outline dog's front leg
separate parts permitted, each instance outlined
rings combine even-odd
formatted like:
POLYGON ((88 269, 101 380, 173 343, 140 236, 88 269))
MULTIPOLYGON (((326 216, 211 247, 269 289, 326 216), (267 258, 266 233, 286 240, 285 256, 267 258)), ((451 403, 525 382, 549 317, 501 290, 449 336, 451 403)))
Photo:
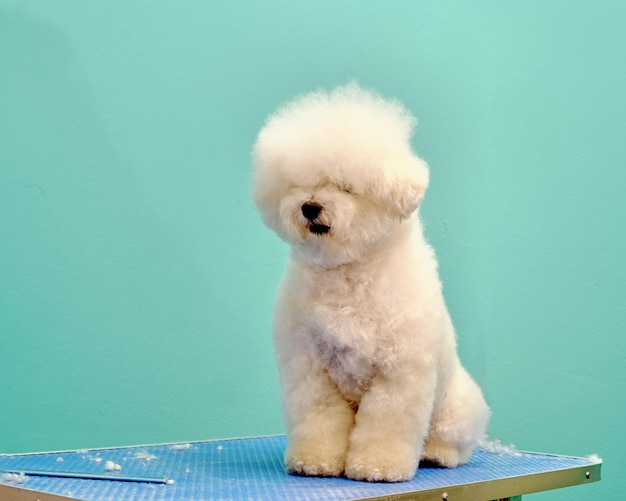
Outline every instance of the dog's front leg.
POLYGON ((415 474, 428 430, 433 407, 435 384, 434 376, 429 380, 407 377, 405 372, 404 377, 389 375, 380 375, 373 382, 368 392, 364 394, 356 416, 356 422, 351 437, 345 472, 347 477, 358 480, 395 482, 410 480, 415 474))
POLYGON ((290 359, 281 370, 281 381, 284 413, 287 430, 288 445, 285 454, 285 464, 290 473, 302 475, 323 476, 340 476, 344 471, 350 432, 354 424, 354 412, 348 403, 341 395, 336 386, 330 379, 327 373, 305 357, 301 355, 290 359))

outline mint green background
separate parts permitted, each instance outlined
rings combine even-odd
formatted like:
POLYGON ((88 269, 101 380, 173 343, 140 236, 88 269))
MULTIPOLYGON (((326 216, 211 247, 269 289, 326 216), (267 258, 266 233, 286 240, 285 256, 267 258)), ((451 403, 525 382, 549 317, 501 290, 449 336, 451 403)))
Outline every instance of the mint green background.
POLYGON ((449 305, 458 328, 462 358, 481 384, 493 409, 491 434, 522 449, 581 455, 597 453, 605 459, 602 483, 534 496, 530 499, 616 499, 624 467, 625 362, 626 148, 626 2, 618 1, 267 1, 0 1, 0 452, 64 449, 279 433, 282 428, 269 330, 274 291, 286 256, 285 246, 260 224, 249 198, 250 147, 268 112, 295 94, 356 79, 406 103, 421 119, 413 145, 431 165, 431 185, 422 209, 428 236, 437 249, 449 305))

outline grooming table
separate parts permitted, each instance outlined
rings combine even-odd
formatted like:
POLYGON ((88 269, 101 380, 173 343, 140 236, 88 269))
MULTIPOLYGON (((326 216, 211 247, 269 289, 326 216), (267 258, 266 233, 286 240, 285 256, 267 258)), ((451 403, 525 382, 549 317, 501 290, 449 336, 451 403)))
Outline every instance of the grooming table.
POLYGON ((515 499, 522 494, 592 482, 600 480, 601 460, 518 452, 499 454, 477 449, 468 465, 450 469, 421 467, 412 481, 401 483, 368 483, 339 478, 296 477, 285 473, 282 458, 286 442, 284 435, 239 439, 45 453, 0 455, 0 501, 59 501, 69 499, 96 501, 136 501, 269 500, 288 500, 292 501, 329 500, 443 501, 515 499), (36 470, 40 472, 69 472, 113 476, 115 480, 103 479, 65 478, 1 473, 21 470, 36 470))

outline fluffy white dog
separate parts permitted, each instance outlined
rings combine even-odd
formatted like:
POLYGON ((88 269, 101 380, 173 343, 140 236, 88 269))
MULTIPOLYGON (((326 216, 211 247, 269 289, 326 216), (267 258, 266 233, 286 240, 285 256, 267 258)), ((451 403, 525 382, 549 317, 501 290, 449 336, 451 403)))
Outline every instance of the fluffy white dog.
POLYGON ((454 330, 444 301, 434 253, 425 240, 416 210, 428 184, 428 166, 412 152, 410 141, 415 120, 398 102, 386 100, 351 83, 328 93, 320 91, 294 100, 270 117, 258 137, 254 150, 254 199, 265 223, 291 246, 290 259, 277 300, 273 331, 288 441, 285 460, 289 472, 303 475, 338 476, 371 481, 404 481, 413 477, 421 458, 450 468, 468 461, 476 444, 484 437, 490 413, 479 388, 459 362, 454 330))

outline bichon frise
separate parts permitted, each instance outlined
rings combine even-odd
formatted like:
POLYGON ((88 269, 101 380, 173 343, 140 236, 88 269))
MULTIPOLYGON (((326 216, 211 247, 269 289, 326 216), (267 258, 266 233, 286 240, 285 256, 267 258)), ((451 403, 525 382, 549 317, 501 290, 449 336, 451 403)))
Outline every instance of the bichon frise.
POLYGON ((413 478, 421 458, 450 468, 468 461, 476 444, 484 437, 490 413, 479 388, 459 362, 454 331, 444 300, 433 249, 426 243, 416 210, 428 184, 428 166, 412 152, 410 141, 415 120, 400 103, 383 99, 353 83, 328 93, 319 91, 294 100, 269 117, 254 146, 254 198, 264 222, 292 247, 290 257, 277 300, 273 330, 288 442, 284 460, 289 472, 302 475, 339 476, 368 481, 404 481, 413 478))

